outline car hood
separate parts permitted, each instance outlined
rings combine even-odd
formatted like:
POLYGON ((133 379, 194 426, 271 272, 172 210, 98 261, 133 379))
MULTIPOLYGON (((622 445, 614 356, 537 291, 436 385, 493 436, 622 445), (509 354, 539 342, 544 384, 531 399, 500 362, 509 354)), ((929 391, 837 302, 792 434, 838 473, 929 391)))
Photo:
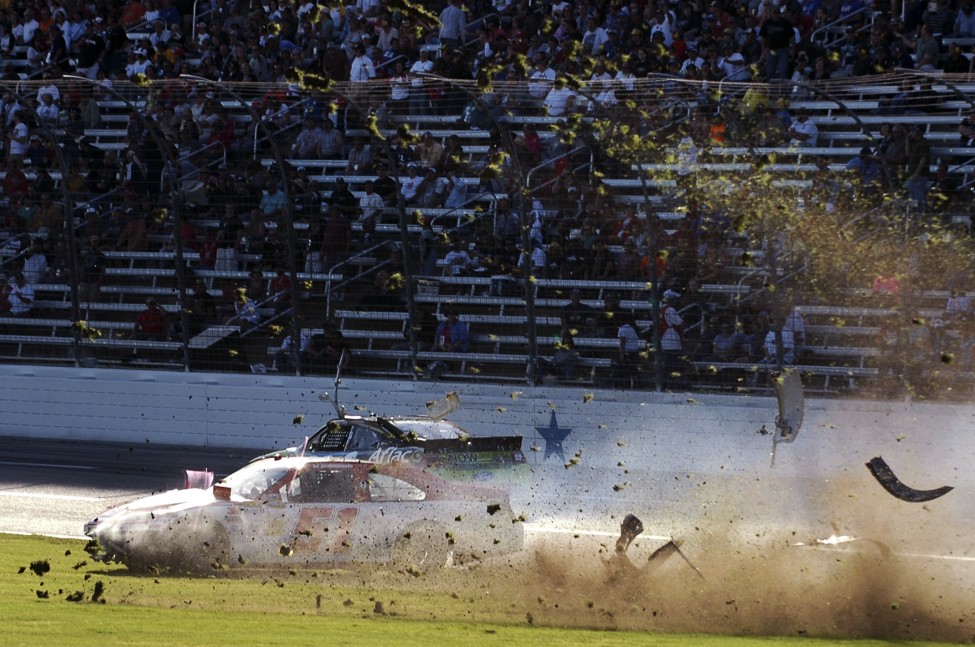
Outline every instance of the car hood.
POLYGON ((149 512, 156 515, 179 511, 212 503, 215 499, 212 487, 204 490, 196 488, 170 490, 134 500, 115 507, 103 512, 86 524, 86 529, 91 529, 101 523, 118 518, 129 513, 149 512))

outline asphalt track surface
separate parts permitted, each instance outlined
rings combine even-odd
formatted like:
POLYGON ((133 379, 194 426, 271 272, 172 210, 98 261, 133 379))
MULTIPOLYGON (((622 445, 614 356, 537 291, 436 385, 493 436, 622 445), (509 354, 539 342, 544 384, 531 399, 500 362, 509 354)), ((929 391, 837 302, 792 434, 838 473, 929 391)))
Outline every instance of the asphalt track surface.
POLYGON ((84 523, 107 508, 154 492, 183 487, 186 469, 209 469, 219 476, 233 471, 258 453, 252 449, 202 448, 140 443, 81 442, 10 437, 0 437, 0 532, 82 538, 84 523))

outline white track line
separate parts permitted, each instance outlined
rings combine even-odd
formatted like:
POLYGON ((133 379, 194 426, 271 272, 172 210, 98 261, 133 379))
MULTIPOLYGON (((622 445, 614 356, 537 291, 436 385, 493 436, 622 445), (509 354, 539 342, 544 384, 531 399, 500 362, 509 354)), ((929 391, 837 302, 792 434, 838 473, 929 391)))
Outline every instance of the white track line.
POLYGON ((0 491, 0 496, 14 498, 41 499, 72 501, 97 502, 107 500, 102 497, 95 497, 72 495, 64 495, 43 493, 12 491, 0 491))

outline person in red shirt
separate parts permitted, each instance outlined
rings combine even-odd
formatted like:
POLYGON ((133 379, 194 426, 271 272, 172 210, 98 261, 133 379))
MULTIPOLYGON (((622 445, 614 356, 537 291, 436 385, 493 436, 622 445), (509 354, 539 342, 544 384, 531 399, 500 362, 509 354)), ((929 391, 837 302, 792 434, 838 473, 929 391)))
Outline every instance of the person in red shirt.
POLYGON ((166 338, 166 318, 168 313, 161 307, 153 297, 149 297, 146 302, 146 309, 139 313, 136 320, 134 332, 132 338, 136 339, 156 341, 164 341, 166 338))
POLYGON ((279 313, 283 312, 291 307, 291 290, 292 282, 290 278, 286 273, 285 267, 280 265, 276 267, 276 275, 270 282, 270 292, 275 295, 274 302, 275 312, 279 313))

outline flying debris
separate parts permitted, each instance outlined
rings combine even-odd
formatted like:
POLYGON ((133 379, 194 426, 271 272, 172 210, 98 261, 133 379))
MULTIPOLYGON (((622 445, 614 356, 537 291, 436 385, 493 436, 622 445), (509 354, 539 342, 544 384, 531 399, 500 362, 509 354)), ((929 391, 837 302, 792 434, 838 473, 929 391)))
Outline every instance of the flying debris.
POLYGON ((440 420, 454 412, 459 408, 461 403, 457 392, 449 392, 443 399, 430 401, 426 403, 428 414, 433 420, 440 420))
POLYGON ((939 498, 954 489, 951 485, 929 490, 917 490, 902 483, 892 471, 882 457, 874 457, 866 465, 870 472, 886 491, 897 498, 907 502, 925 502, 939 498))
POLYGON ((781 374, 774 376, 773 383, 778 405, 779 413, 775 420, 776 431, 773 435, 773 443, 770 455, 770 466, 774 466, 775 457, 777 446, 780 442, 791 443, 796 439, 802 424, 804 415, 804 401, 801 378, 798 372, 793 370, 785 370, 781 374))
POLYGON ((651 575, 673 554, 679 555, 701 579, 705 579, 703 574, 680 549, 680 541, 670 540, 656 550, 650 555, 646 564, 641 568, 637 568, 626 555, 627 550, 632 542, 643 532, 644 528, 642 521, 633 514, 627 514, 621 523, 620 530, 620 536, 616 541, 614 557, 604 563, 609 570, 613 580, 623 577, 640 574, 645 575, 651 575))

